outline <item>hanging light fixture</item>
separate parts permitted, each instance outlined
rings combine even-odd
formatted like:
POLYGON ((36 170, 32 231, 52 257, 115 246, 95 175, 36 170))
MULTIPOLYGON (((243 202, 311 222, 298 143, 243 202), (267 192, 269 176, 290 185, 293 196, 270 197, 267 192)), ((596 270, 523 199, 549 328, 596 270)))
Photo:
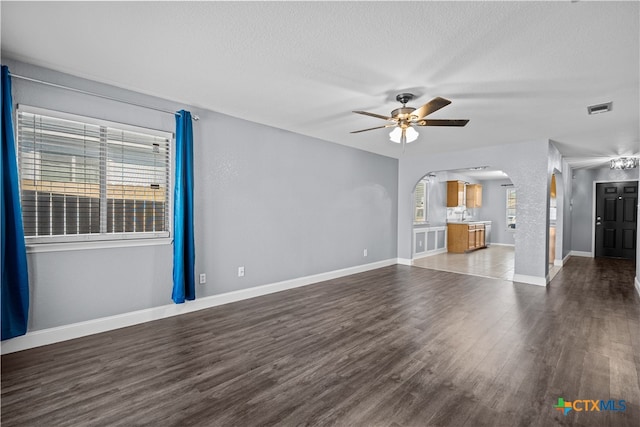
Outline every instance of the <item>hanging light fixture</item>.
POLYGON ((389 136, 391 141, 396 143, 400 143, 401 141, 402 129, 399 127, 394 127, 394 129, 390 132, 389 136))
POLYGON ((406 133, 407 143, 409 143, 414 141, 418 138, 419 134, 413 127, 409 127, 406 129, 406 133))
POLYGON ((621 170, 637 168, 638 164, 638 158, 632 157, 619 157, 610 161, 610 169, 617 169, 621 170))
POLYGON ((402 143, 404 138, 406 143, 410 143, 414 141, 418 138, 419 134, 413 127, 409 126, 405 128, 399 126, 395 127, 389 135, 391 141, 397 143, 402 143))

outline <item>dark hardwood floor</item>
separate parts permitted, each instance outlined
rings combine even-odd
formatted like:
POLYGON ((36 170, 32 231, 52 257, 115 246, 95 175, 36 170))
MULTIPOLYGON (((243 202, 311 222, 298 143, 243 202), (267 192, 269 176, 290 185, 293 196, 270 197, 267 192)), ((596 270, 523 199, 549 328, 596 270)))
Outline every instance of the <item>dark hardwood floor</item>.
POLYGON ((633 287, 635 263, 618 260, 572 258, 547 288, 405 266, 392 266, 335 280, 119 330, 2 356, 1 413, 3 426, 190 426, 338 425, 343 426, 640 426, 640 300, 633 287), (566 416, 553 408, 560 396, 566 400, 626 400, 626 411, 569 412, 566 416))

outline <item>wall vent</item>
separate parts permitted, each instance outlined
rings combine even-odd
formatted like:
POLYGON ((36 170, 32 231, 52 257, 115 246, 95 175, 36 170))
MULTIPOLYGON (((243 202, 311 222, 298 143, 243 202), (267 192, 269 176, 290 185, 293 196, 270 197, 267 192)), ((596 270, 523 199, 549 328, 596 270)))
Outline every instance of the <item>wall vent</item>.
POLYGON ((612 102, 607 103, 589 106, 587 107, 589 116, 590 115, 602 113, 608 112, 612 110, 612 102))

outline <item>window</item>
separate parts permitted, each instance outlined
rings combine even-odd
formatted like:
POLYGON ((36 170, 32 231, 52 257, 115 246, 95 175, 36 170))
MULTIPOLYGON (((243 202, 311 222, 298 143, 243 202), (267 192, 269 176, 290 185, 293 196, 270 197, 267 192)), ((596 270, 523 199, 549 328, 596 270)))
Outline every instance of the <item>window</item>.
POLYGON ((508 230, 515 230, 516 226, 516 188, 507 188, 506 193, 506 225, 508 230))
POLYGON ((27 241, 32 243, 164 237, 169 237, 170 191, 170 144, 173 137, 170 133, 139 128, 29 107, 20 106, 18 110, 17 138, 24 228, 27 241))
POLYGON ((414 223, 422 223, 427 221, 426 203, 427 181, 422 179, 416 186, 414 194, 415 194, 414 205, 414 223))

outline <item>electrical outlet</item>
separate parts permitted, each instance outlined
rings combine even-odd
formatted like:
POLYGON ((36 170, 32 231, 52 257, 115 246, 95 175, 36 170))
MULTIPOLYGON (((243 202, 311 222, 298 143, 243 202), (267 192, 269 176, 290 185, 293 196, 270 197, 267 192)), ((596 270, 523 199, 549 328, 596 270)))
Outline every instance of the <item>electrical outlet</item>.
POLYGON ((245 267, 243 266, 239 267, 238 268, 238 277, 244 277, 245 273, 245 267))
POLYGON ((368 256, 368 250, 365 248, 363 252, 363 256, 366 257, 368 256))
POLYGON ((201 284, 205 284, 206 282, 206 275, 205 273, 201 273, 199 276, 199 283, 201 284))

